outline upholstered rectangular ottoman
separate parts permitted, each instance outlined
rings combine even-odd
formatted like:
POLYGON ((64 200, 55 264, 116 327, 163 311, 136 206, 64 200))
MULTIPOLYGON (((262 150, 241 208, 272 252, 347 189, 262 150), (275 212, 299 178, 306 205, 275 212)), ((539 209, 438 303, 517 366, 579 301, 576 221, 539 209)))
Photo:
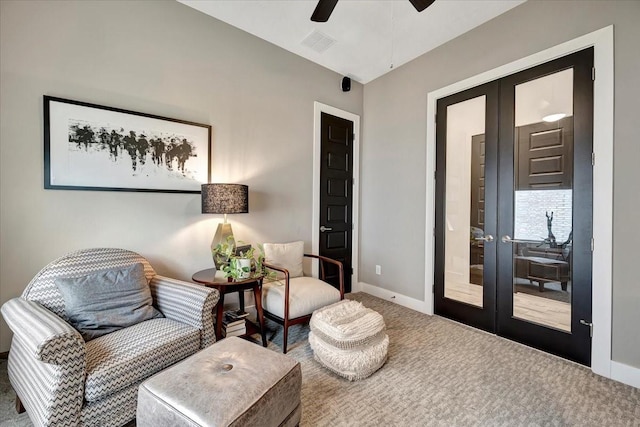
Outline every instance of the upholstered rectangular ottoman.
POLYGON ((375 311, 365 307, 359 302, 351 300, 344 300, 314 311, 310 322, 309 343, 314 353, 314 357, 318 362, 331 371, 352 381, 365 378, 371 375, 381 367, 386 362, 389 342, 383 317, 375 311))
POLYGON ((301 416, 301 369, 299 363, 288 356, 269 350, 236 337, 224 339, 143 382, 139 387, 137 413, 137 427, 226 426, 298 426, 301 416))

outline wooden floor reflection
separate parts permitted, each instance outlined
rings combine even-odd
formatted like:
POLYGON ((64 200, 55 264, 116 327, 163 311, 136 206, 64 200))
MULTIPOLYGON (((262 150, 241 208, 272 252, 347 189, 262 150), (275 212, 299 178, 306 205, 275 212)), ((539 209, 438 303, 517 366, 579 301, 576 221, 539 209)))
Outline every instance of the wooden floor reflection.
MULTIPOLYGON (((540 296, 519 292, 514 293, 514 317, 538 324, 569 332, 571 329, 571 304, 563 301, 558 301, 540 296)), ((447 282, 445 288, 445 297, 469 304, 479 307, 483 307, 482 292, 482 286, 469 283, 463 283, 447 282)))

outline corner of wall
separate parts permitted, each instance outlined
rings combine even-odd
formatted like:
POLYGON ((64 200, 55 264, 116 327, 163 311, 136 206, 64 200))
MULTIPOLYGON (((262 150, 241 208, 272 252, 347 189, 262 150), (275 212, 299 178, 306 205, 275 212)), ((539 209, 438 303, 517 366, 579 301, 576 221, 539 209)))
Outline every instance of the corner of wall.
POLYGON ((432 315, 425 301, 418 300, 395 292, 362 282, 358 282, 357 286, 360 291, 397 304, 402 306, 425 314, 432 315))

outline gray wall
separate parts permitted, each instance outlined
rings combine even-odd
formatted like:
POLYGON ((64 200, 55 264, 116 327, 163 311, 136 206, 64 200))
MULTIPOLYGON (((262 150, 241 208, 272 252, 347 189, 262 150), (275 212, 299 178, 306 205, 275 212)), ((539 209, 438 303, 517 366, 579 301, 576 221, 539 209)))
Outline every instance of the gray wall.
POLYGON ((366 85, 364 93, 363 146, 361 161, 361 213, 360 280, 420 300, 424 299, 424 264, 425 184, 426 96, 429 92, 529 55, 611 24, 615 25, 615 92, 613 310, 613 360, 640 368, 640 343, 637 338, 640 321, 640 287, 637 267, 639 251, 640 229, 638 225, 640 145, 638 141, 638 115, 640 111, 640 56, 637 51, 640 38, 640 1, 529 1, 514 9, 366 85), (375 276, 375 264, 382 264, 382 276, 375 276))
MULTIPOLYGON (((362 115, 362 85, 354 83, 349 94, 339 91, 339 75, 173 1, 108 2, 46 2, 0 1, 0 211, 0 303, 20 294, 30 279, 47 263, 68 252, 82 248, 103 246, 128 248, 147 256, 159 273, 189 280, 193 272, 210 266, 209 244, 221 215, 200 215, 200 195, 43 190, 43 129, 42 94, 46 94, 213 125, 212 155, 213 181, 245 183, 250 187, 250 214, 230 216, 237 238, 250 242, 305 240, 311 250, 313 104, 314 100, 362 115)), ((9 329, 1 322, 0 352, 7 351, 10 343, 9 329)))

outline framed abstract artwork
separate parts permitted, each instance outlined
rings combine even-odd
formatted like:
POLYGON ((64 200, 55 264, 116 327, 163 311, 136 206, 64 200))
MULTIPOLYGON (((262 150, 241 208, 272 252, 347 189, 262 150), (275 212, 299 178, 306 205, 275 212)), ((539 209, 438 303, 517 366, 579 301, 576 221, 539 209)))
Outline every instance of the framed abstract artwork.
POLYGON ((201 193, 201 184, 209 182, 211 171, 210 151, 211 141, 211 126, 197 123, 48 96, 44 95, 44 188, 49 189, 126 191, 193 193, 201 193))

